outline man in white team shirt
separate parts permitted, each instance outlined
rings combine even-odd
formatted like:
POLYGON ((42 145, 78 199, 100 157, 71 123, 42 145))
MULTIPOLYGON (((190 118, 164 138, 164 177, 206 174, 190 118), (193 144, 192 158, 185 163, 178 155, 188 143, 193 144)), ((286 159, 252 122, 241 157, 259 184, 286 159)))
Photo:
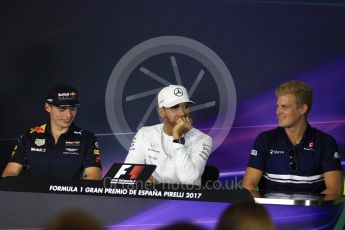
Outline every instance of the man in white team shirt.
POLYGON ((211 137, 192 127, 192 120, 189 114, 188 106, 195 103, 189 99, 187 91, 184 86, 174 85, 169 85, 161 90, 158 95, 159 116, 163 119, 163 124, 151 126, 143 127, 139 130, 133 140, 127 156, 124 163, 152 164, 157 166, 156 170, 149 179, 152 183, 169 183, 192 184, 201 185, 201 177, 212 148, 212 141, 211 137))

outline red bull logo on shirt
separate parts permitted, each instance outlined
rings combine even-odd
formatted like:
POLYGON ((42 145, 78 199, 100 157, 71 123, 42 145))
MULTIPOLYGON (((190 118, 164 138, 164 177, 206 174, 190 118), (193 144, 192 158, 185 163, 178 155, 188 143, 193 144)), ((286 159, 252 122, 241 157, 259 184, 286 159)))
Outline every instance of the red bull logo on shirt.
POLYGON ((37 133, 44 133, 45 132, 46 124, 36 127, 30 129, 30 133, 36 132, 37 133))

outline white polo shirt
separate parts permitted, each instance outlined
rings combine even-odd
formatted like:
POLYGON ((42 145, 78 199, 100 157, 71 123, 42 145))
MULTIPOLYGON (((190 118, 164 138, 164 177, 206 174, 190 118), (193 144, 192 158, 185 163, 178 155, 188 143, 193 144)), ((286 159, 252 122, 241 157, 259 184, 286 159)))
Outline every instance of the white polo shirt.
POLYGON ((143 127, 139 130, 133 140, 127 156, 124 163, 152 164, 158 166, 152 176, 160 183, 171 183, 192 184, 201 185, 201 177, 212 148, 212 141, 211 137, 200 131, 194 128, 188 131, 184 136, 185 140, 185 144, 175 143, 173 141, 173 137, 166 134, 163 130, 163 124, 159 124, 153 126, 143 127))

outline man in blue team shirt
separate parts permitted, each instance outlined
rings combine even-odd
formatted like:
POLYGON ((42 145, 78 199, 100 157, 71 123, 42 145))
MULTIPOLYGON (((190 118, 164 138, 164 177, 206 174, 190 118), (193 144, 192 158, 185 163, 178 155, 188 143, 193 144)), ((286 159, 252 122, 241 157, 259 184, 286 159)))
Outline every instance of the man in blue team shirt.
POLYGON ((301 192, 331 194, 342 194, 343 190, 343 178, 338 148, 335 139, 331 136, 316 129, 310 126, 307 120, 307 115, 311 109, 312 101, 312 91, 310 87, 303 82, 297 81, 290 81, 280 85, 276 90, 277 102, 276 115, 277 115, 279 127, 275 129, 264 132, 258 135, 253 146, 246 171, 241 186, 249 190, 256 190, 257 186, 261 190, 287 192, 301 192))
POLYGON ((100 154, 97 140, 94 134, 88 131, 81 129, 74 125, 74 120, 77 113, 77 108, 80 104, 77 89, 70 85, 62 84, 56 86, 49 90, 44 107, 49 114, 49 122, 32 128, 23 134, 12 152, 12 155, 2 175, 2 177, 19 175, 24 168, 26 168, 24 175, 29 176, 43 178, 93 179, 98 180, 102 179, 100 154))

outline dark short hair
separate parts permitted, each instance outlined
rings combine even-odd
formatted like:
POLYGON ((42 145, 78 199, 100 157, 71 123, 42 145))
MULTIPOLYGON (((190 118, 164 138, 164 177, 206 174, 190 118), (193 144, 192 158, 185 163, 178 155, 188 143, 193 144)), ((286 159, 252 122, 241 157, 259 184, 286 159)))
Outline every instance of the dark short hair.
POLYGON ((265 208, 261 205, 253 202, 241 202, 232 205, 225 209, 220 218, 216 230, 245 230, 249 229, 264 230, 274 230, 275 228, 273 224, 269 214, 265 208))
POLYGON ((161 228, 158 229, 161 230, 203 230, 205 229, 200 226, 186 221, 180 221, 182 222, 173 223, 169 225, 167 225, 161 228))
POLYGON ((91 214, 82 210, 76 209, 72 209, 74 210, 66 210, 61 213, 54 218, 49 221, 45 227, 46 230, 65 230, 74 229, 95 230, 103 230, 105 229, 99 221, 91 214))

